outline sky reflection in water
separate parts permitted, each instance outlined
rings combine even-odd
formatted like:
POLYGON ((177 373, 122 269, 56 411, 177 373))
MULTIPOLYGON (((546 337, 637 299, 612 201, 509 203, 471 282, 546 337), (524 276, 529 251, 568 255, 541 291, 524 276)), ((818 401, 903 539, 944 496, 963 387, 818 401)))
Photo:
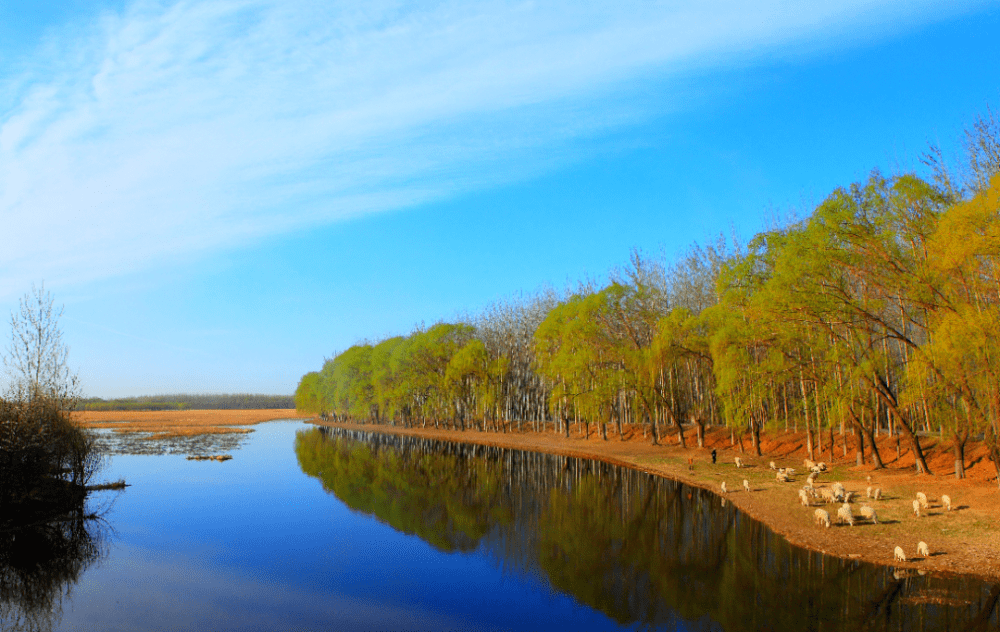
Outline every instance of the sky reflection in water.
POLYGON ((112 528, 108 556, 84 575, 63 605, 62 630, 167 630, 196 629, 229 630, 531 630, 546 622, 554 627, 571 626, 578 630, 615 628, 605 616, 550 590, 537 578, 503 572, 492 558, 475 554, 442 554, 416 536, 404 535, 371 517, 350 510, 299 469, 293 448, 295 431, 307 427, 298 421, 260 424, 231 462, 195 462, 176 455, 115 457, 107 479, 125 478, 132 486, 119 496, 106 518, 112 528))

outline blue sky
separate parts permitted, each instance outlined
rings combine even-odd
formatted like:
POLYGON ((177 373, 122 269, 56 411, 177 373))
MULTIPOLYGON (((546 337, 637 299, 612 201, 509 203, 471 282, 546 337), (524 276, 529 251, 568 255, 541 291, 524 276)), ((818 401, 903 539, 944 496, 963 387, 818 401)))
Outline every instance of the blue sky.
POLYGON ((864 178, 871 169, 912 170, 929 141, 955 152, 962 129, 1000 99, 1000 3, 759 0, 755 2, 329 2, 248 0, 24 3, 0 0, 0 206, 6 240, 0 252, 0 310, 7 314, 33 283, 42 283, 65 308, 62 327, 86 394, 103 397, 180 392, 292 392, 302 374, 359 340, 409 332, 415 323, 449 319, 514 294, 603 276, 638 248, 670 258, 723 232, 752 236, 777 213, 806 212, 836 187, 864 178))

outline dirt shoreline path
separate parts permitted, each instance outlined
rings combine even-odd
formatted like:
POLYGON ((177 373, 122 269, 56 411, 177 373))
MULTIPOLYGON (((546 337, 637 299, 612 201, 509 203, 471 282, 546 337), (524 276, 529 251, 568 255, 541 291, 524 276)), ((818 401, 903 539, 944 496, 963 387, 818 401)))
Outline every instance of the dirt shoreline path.
MULTIPOLYGON (((805 483, 803 456, 804 433, 780 432, 767 438, 762 457, 751 456, 748 443, 745 454, 730 444, 731 436, 727 429, 715 428, 706 433, 706 447, 654 446, 639 432, 625 434, 626 440, 610 434, 605 442, 594 430, 588 440, 573 432, 569 438, 552 433, 516 432, 502 433, 350 424, 311 420, 317 425, 438 439, 596 459, 659 475, 712 491, 796 545, 833 556, 938 573, 975 575, 988 580, 1000 580, 1000 493, 995 482, 987 482, 988 468, 972 453, 969 479, 960 482, 946 475, 916 475, 904 452, 884 469, 855 465, 853 449, 846 458, 838 458, 841 445, 823 453, 830 470, 815 481, 818 489, 840 481, 846 489, 857 493, 852 504, 855 526, 836 524, 837 504, 825 504, 813 499, 811 508, 802 506, 797 493, 805 483), (790 483, 779 483, 769 465, 772 460, 777 467, 793 467, 797 470, 790 483), (911 506, 917 492, 925 492, 930 502, 917 518, 911 506), (815 524, 813 515, 816 508, 823 508, 832 516, 830 529, 815 524), (860 506, 866 504, 877 510, 878 525, 859 518, 860 506), (882 488, 883 500, 870 500, 865 497, 868 486, 882 488), (895 546, 903 547, 909 562, 893 561, 895 546), (921 540, 929 544, 930 556, 918 556, 917 545, 921 540), (953 511, 947 511, 940 500, 943 493, 951 496, 953 511), (717 450, 717 464, 711 464, 711 449, 717 450), (744 468, 734 466, 737 455, 743 460, 744 468), (751 492, 744 491, 743 480, 748 480, 751 492), (722 494, 721 483, 725 482, 729 493, 722 494)), ((942 446, 939 451, 936 472, 946 472, 940 465, 949 455, 942 446)), ((884 459, 896 455, 894 444, 882 447, 884 459)), ((688 445, 696 445, 692 435, 688 445)))

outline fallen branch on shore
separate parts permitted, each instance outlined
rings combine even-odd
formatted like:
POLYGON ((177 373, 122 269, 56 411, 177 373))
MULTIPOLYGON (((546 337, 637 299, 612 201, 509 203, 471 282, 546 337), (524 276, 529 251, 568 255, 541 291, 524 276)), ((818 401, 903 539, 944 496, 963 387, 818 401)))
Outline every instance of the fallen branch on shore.
POLYGON ((123 479, 113 482, 86 486, 86 491, 118 490, 123 489, 128 486, 123 479))

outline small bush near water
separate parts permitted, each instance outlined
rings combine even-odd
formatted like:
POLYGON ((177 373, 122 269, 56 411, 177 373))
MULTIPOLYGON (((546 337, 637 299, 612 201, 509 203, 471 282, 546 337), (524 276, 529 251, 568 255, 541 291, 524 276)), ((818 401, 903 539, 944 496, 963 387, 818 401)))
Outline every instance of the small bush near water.
POLYGON ((0 400, 0 526, 18 522, 35 520, 79 507, 86 494, 86 485, 102 465, 103 459, 90 434, 70 420, 68 412, 53 398, 36 397, 18 401, 0 400))

